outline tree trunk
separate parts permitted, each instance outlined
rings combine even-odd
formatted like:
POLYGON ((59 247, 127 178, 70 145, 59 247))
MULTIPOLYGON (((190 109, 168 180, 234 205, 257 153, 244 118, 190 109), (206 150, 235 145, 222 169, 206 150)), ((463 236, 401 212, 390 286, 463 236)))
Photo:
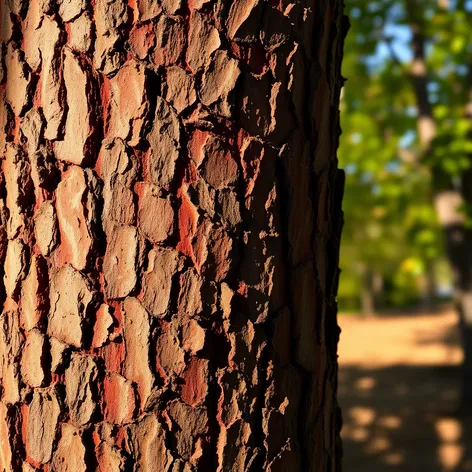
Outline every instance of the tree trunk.
POLYGON ((340 469, 340 417, 336 401, 338 325, 335 320, 343 174, 337 170, 338 104, 341 83, 340 66, 345 25, 341 1, 300 2, 230 2, 162 0, 109 1, 1 0, 1 80, 0 149, 2 158, 1 217, 2 316, 0 322, 0 376, 2 380, 0 411, 0 470, 107 471, 334 471, 340 469))
POLYGON ((365 266, 362 277, 362 289, 360 295, 361 308, 361 312, 364 317, 372 317, 376 315, 376 291, 374 285, 374 279, 375 275, 371 269, 365 266))
POLYGON ((374 295, 372 289, 368 286, 364 286, 361 295, 361 311, 363 316, 367 318, 375 316, 376 312, 375 310, 374 295))
POLYGON ((458 210, 463 201, 463 197, 457 192, 440 192, 436 197, 436 205, 440 222, 445 232, 446 251, 453 271, 455 292, 455 301, 459 315, 459 324, 461 331, 464 358, 462 372, 462 406, 469 408, 472 403, 472 382, 470 381, 472 373, 472 232, 464 224, 464 214, 458 210))

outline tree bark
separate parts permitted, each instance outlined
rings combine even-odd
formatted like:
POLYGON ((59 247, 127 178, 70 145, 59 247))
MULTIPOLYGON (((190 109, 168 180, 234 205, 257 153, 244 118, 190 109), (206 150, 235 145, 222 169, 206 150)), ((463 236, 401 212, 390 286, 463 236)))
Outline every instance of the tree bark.
POLYGON ((343 175, 337 168, 336 152, 339 132, 338 102, 342 80, 340 69, 345 24, 341 1, 300 2, 230 2, 163 0, 97 1, 1 0, 2 42, 0 141, 2 176, 0 192, 2 293, 3 312, 0 321, 0 377, 2 381, 0 409, 0 470, 107 471, 331 471, 340 470, 340 416, 336 401, 338 325, 335 318, 343 175))

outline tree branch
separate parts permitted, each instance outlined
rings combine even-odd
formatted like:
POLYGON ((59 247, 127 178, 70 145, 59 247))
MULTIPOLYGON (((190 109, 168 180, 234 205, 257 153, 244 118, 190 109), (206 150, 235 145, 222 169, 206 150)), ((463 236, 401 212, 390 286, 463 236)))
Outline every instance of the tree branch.
POLYGON ((392 59, 397 65, 402 66, 403 66, 403 64, 394 49, 392 42, 392 37, 386 36, 382 38, 385 43, 386 43, 387 47, 388 48, 392 59))

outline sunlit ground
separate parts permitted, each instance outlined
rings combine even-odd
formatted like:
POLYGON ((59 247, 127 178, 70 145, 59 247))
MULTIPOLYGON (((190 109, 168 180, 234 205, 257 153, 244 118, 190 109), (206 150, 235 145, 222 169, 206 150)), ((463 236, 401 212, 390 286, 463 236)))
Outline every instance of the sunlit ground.
POLYGON ((409 472, 472 471, 472 417, 465 419, 456 415, 459 392, 459 365, 461 361, 461 353, 455 315, 451 310, 444 309, 438 313, 383 315, 375 319, 365 319, 355 316, 340 316, 339 321, 342 331, 339 350, 340 371, 339 398, 343 413, 344 472, 372 472, 395 471, 409 472))

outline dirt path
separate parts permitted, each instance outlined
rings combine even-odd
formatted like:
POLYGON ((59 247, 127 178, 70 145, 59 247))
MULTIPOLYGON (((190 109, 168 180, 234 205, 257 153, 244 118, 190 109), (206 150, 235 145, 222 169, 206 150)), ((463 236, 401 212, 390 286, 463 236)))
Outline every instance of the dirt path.
POLYGON ((392 471, 413 472, 447 472, 472 471, 472 419, 463 420, 452 414, 456 409, 459 390, 458 380, 461 357, 455 314, 450 310, 436 314, 398 315, 365 320, 355 316, 340 316, 339 321, 342 331, 339 352, 340 370, 339 399, 343 412, 344 472, 388 472, 392 471))

